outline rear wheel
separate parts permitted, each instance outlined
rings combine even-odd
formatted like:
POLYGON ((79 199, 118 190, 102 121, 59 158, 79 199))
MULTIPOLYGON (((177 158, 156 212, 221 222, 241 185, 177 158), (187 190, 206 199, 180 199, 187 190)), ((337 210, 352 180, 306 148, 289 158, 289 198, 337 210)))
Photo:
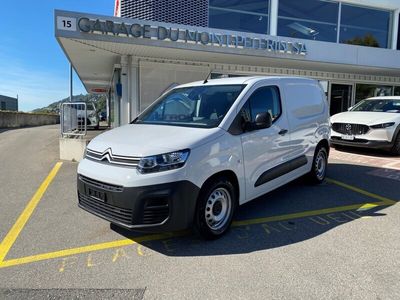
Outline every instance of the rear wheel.
POLYGON ((222 177, 214 180, 203 187, 200 193, 197 206, 194 225, 197 232, 206 239, 216 239, 223 235, 229 228, 232 222, 233 215, 236 208, 237 198, 236 192, 234 186, 227 178, 222 177))
POLYGON ((400 133, 399 133, 396 138, 393 146, 391 150, 391 153, 395 155, 400 155, 400 133))
POLYGON ((328 154, 327 150, 325 146, 321 146, 316 149, 316 150, 313 161, 312 168, 309 174, 308 173, 308 177, 312 183, 318 184, 323 182, 325 178, 328 162, 328 154))

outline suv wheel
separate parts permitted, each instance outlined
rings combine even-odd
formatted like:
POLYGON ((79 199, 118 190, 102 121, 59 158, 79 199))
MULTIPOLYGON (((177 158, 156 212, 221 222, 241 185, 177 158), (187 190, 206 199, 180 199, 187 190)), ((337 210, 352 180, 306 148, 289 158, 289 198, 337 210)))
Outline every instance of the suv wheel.
POLYGON ((321 146, 316 149, 312 165, 312 168, 308 176, 311 182, 314 183, 318 184, 323 182, 325 178, 328 163, 328 159, 327 150, 324 146, 321 146))
POLYGON ((200 235, 206 239, 216 239, 223 235, 229 228, 232 222, 233 215, 236 208, 237 198, 236 192, 234 187, 228 179, 221 177, 205 185, 201 191, 198 200, 194 224, 197 231, 200 235))
POLYGON ((400 133, 399 133, 396 138, 393 146, 391 150, 391 153, 395 155, 400 155, 400 133))

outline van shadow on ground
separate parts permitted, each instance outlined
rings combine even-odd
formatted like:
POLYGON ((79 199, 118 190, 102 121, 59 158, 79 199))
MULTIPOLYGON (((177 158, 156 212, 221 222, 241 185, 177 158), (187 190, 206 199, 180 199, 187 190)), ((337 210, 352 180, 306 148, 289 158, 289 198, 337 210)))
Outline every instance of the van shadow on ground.
MULTIPOLYGON (((387 206, 380 206, 366 210, 358 210, 357 208, 368 202, 378 202, 378 200, 360 194, 330 183, 325 183, 315 186, 308 185, 304 179, 299 179, 240 207, 235 217, 236 225, 222 238, 212 241, 204 241, 190 231, 182 237, 167 237, 162 240, 140 243, 152 250, 168 256, 206 256, 240 254, 286 246, 311 239, 339 226, 345 226, 349 223, 364 217, 381 218, 387 214, 379 212, 387 206), (279 221, 258 220, 262 218, 312 211, 357 204, 361 204, 350 210, 344 208, 340 211, 334 212, 323 212, 300 217, 289 218, 279 221)), ((329 177, 350 184, 357 178, 363 178, 358 187, 366 189, 371 192, 376 193, 396 201, 400 200, 400 195, 397 189, 393 189, 396 183, 392 180, 369 175, 368 173, 377 169, 372 167, 342 164, 329 164, 329 177)), ((129 239, 135 240, 142 235, 131 232, 112 225, 113 230, 129 239)))

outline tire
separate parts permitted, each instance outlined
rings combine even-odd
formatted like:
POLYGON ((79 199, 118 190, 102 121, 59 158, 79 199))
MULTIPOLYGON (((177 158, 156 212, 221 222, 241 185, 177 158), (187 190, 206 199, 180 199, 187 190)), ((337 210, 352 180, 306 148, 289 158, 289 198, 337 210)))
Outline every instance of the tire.
POLYGON ((394 142, 394 144, 391 150, 391 154, 398 156, 400 155, 400 133, 399 133, 396 138, 394 142))
POLYGON ((328 164, 328 154, 327 149, 323 146, 319 146, 316 150, 314 156, 312 166, 312 168, 308 175, 308 178, 311 183, 315 184, 319 184, 323 182, 325 178, 328 164))
POLYGON ((201 189, 197 203, 194 224, 194 229, 199 235, 208 240, 217 239, 226 233, 230 227, 237 204, 237 196, 235 188, 231 182, 225 177, 220 177, 208 183, 201 189))

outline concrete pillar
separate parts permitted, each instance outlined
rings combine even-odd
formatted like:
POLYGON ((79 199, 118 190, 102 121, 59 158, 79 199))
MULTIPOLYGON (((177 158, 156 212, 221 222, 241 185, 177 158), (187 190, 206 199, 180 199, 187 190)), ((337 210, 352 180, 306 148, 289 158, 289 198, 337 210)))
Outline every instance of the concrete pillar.
POLYGON ((130 110, 129 89, 129 57, 127 56, 121 56, 121 76, 122 92, 122 96, 120 102, 120 126, 127 124, 130 122, 130 110))
POLYGON ((399 19, 400 9, 396 9, 393 13, 392 31, 391 48, 392 49, 397 49, 398 33, 399 23, 399 19))
POLYGON ((139 101, 139 83, 140 85, 139 78, 139 60, 136 58, 131 56, 130 58, 129 77, 129 89, 130 97, 129 95, 130 103, 130 114, 131 122, 139 113, 140 104, 139 101))
POLYGON ((270 33, 268 33, 272 36, 277 36, 278 17, 278 5, 279 0, 271 0, 270 2, 270 6, 269 25, 270 33))

